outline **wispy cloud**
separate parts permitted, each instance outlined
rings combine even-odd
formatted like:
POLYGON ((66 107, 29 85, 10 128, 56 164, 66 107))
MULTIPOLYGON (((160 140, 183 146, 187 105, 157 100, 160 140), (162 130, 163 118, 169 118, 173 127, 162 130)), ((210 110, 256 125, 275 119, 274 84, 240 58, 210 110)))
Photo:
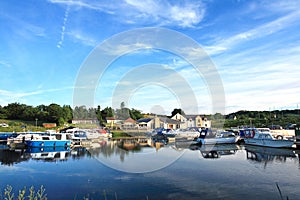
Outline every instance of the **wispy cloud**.
POLYGON ((7 20, 10 22, 8 23, 7 23, 15 32, 17 34, 23 39, 31 39, 34 37, 44 37, 46 36, 45 29, 42 27, 30 22, 24 20, 16 17, 15 15, 11 14, 5 14, 5 13, 0 16, 3 17, 7 20))
POLYGON ((18 101, 24 97, 34 96, 38 95, 45 94, 62 91, 70 90, 74 88, 75 87, 66 87, 62 88, 48 89, 43 90, 39 90, 28 92, 21 91, 23 92, 14 91, 2 90, 0 88, 0 96, 1 102, 0 100, 0 105, 2 105, 6 104, 10 102, 14 102, 18 101))
POLYGON ((199 1, 196 2, 194 1, 174 2, 170 1, 153 1, 149 0, 143 1, 135 0, 113 1, 103 1, 99 2, 95 1, 86 1, 54 0, 50 0, 51 3, 63 4, 77 8, 82 8, 95 10, 107 13, 115 16, 118 21, 122 23, 138 24, 159 25, 163 25, 181 27, 194 27, 198 25, 202 20, 205 14, 205 8, 204 4, 199 1))
POLYGON ((4 60, 0 60, 0 66, 7 67, 5 68, 10 68, 11 66, 11 64, 4 60))
POLYGON ((84 44, 82 45, 94 47, 99 44, 99 42, 91 36, 85 35, 87 34, 82 33, 82 31, 78 30, 72 30, 66 33, 74 42, 84 44))
POLYGON ((210 55, 218 54, 231 49, 240 44, 244 42, 248 42, 257 39, 271 35, 285 29, 286 28, 294 25, 294 24, 299 22, 300 15, 300 11, 296 10, 288 14, 271 21, 270 21, 259 26, 255 27, 250 30, 242 32, 227 38, 217 38, 219 39, 215 43, 210 46, 206 46, 205 48, 210 55))
POLYGON ((129 10, 132 11, 127 15, 137 23, 140 20, 145 21, 143 22, 150 21, 155 22, 159 24, 165 25, 169 25, 183 27, 193 27, 199 24, 203 18, 205 13, 205 9, 203 4, 200 1, 196 2, 191 2, 185 1, 182 3, 173 3, 165 1, 166 2, 162 2, 147 0, 149 1, 130 0, 126 0, 127 5, 129 5, 125 7, 133 8, 129 10))

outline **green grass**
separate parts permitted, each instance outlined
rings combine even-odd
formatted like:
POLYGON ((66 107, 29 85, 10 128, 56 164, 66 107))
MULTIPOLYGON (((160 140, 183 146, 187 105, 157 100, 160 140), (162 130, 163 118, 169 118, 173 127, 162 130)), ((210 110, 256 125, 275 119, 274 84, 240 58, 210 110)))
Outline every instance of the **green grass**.
POLYGON ((125 132, 121 130, 117 130, 115 131, 111 131, 113 138, 124 137, 132 137, 130 135, 125 132))

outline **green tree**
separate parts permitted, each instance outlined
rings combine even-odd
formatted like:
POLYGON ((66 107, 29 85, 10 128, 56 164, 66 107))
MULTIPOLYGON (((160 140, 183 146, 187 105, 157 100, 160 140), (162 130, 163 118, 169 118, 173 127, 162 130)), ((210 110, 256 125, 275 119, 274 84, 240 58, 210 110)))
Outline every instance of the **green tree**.
POLYGON ((15 103, 11 103, 4 107, 6 110, 8 120, 9 119, 21 119, 21 117, 25 109, 26 105, 24 104, 15 103))
POLYGON ((96 116, 98 120, 100 125, 103 126, 104 122, 101 109, 100 105, 98 105, 97 108, 96 112, 96 116))
POLYGON ((66 105, 65 105, 62 107, 63 111, 63 117, 65 121, 65 122, 69 122, 70 123, 72 121, 73 117, 73 111, 71 107, 72 106, 66 105))
POLYGON ((47 110, 49 114, 49 119, 48 117, 49 122, 53 122, 58 123, 60 118, 64 119, 63 116, 64 118, 64 113, 62 107, 60 105, 52 103, 53 104, 50 104, 47 108, 47 110))
POLYGON ((183 110, 179 108, 175 108, 171 113, 171 116, 173 116, 177 114, 178 113, 182 115, 186 115, 185 114, 183 110))
POLYGON ((141 113, 142 112, 136 109, 132 108, 130 111, 130 115, 132 119, 137 120, 141 118, 143 118, 143 114, 141 113))

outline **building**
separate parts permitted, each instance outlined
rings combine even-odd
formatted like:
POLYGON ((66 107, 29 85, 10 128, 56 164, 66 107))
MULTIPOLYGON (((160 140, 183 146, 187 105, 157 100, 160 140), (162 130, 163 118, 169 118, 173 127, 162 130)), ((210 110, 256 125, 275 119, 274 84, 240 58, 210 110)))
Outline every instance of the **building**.
POLYGON ((123 129, 136 129, 138 127, 136 121, 131 118, 129 118, 125 120, 121 126, 123 129))
POLYGON ((136 121, 136 122, 138 126, 139 129, 144 129, 148 130, 153 129, 155 128, 154 123, 155 125, 155 121, 154 118, 142 118, 136 121))
POLYGON ((57 126, 56 123, 44 123, 42 124, 44 128, 53 128, 57 126))
POLYGON ((73 119, 72 122, 72 124, 99 124, 99 121, 96 119, 73 119))
POLYGON ((211 128, 211 121, 206 118, 206 117, 199 115, 182 115, 179 113, 177 113, 177 114, 171 117, 171 119, 175 120, 180 122, 179 128, 181 129, 185 129, 193 127, 204 128, 211 128))

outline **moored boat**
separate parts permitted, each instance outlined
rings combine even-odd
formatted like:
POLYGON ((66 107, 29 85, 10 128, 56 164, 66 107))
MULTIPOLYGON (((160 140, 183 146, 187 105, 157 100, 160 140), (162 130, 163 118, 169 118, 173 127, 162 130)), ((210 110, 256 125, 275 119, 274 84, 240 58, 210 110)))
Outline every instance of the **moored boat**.
POLYGON ((202 144, 208 145, 221 144, 233 144, 238 142, 239 136, 237 136, 232 132, 224 131, 217 134, 213 137, 206 137, 206 135, 201 133, 200 137, 198 138, 197 139, 197 143, 202 144))
POLYGON ((72 128, 74 129, 70 129, 66 130, 66 133, 70 135, 70 139, 71 139, 73 145, 81 145, 83 141, 86 141, 87 139, 87 135, 85 131, 78 128, 72 128))
POLYGON ((71 145, 71 138, 69 134, 63 133, 54 133, 56 134, 42 135, 32 135, 32 136, 29 140, 25 140, 26 145, 29 147, 67 147, 71 145))
POLYGON ((17 149, 20 148, 25 148, 26 146, 25 140, 29 140, 36 135, 44 135, 49 133, 43 132, 18 132, 16 137, 9 137, 7 140, 7 145, 11 148, 17 149))
POLYGON ((0 135, 0 141, 7 141, 8 138, 13 137, 17 137, 17 133, 13 132, 1 132, 0 135))
POLYGON ((244 140, 245 144, 261 146, 269 147, 286 148, 292 148, 294 144, 294 140, 281 139, 277 139, 273 137, 270 133, 266 132, 262 132, 256 131, 255 134, 244 138, 244 140))

